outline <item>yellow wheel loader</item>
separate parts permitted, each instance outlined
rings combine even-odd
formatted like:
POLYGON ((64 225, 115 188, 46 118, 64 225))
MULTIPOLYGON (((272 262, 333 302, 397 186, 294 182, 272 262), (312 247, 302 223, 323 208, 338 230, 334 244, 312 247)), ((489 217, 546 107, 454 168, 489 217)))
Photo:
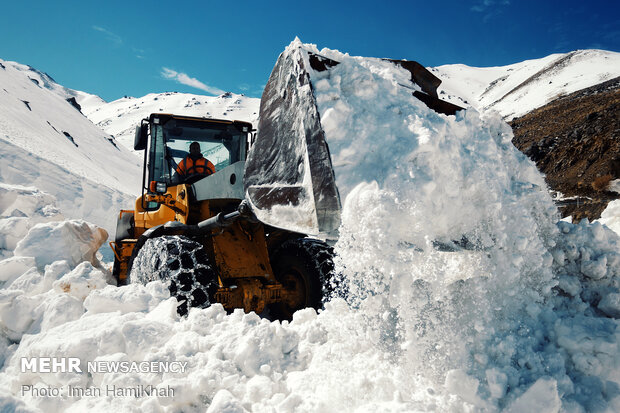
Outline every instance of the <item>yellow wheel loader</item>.
POLYGON ((189 306, 204 306, 218 301, 227 309, 239 308, 260 313, 268 306, 275 317, 288 318, 298 309, 308 307, 319 308, 332 272, 331 249, 324 241, 308 238, 303 234, 266 225, 258 220, 245 196, 244 181, 247 153, 253 134, 252 125, 245 122, 198 118, 157 113, 152 115, 137 128, 134 148, 145 151, 143 194, 136 200, 135 209, 121 211, 113 246, 115 257, 113 272, 120 284, 131 282, 147 282, 159 279, 168 281, 171 294, 180 300, 179 313, 186 313, 189 306), (215 173, 207 175, 204 170, 195 166, 186 169, 183 174, 181 165, 190 154, 190 145, 200 145, 200 153, 215 166, 215 173))
MULTIPOLYGON (((262 96, 258 137, 248 122, 199 118, 157 113, 144 120, 136 129, 134 149, 144 151, 143 190, 133 209, 120 211, 115 239, 111 244, 115 255, 113 272, 120 284, 156 280, 168 280, 171 294, 179 299, 178 313, 185 314, 190 306, 206 306, 217 301, 229 310, 237 308, 260 313, 267 308, 277 318, 290 318, 295 310, 307 307, 319 308, 333 287, 332 249, 327 243, 311 236, 336 240, 340 219, 341 205, 330 156, 313 94, 310 72, 329 70, 340 63, 298 47, 286 51, 280 55, 262 96), (187 168, 186 159, 198 143, 200 153, 215 166, 215 173, 207 175, 197 167, 187 168)), ((438 99, 436 89, 440 81, 417 62, 390 61, 410 72, 412 85, 402 85, 416 90, 412 93, 437 112, 452 113, 460 108, 438 99)))

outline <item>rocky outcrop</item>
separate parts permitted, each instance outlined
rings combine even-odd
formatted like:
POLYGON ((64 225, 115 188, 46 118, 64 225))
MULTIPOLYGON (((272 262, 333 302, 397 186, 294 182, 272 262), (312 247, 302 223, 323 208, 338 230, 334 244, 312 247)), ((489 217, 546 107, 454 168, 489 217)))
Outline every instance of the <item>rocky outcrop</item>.
POLYGON ((576 201, 566 203, 562 208, 563 216, 572 215, 576 221, 582 218, 597 219, 610 200, 618 198, 618 194, 607 191, 606 182, 620 178, 620 77, 558 98, 546 105, 510 122, 514 132, 513 144, 533 160, 544 174, 551 189, 560 192, 566 196, 579 197, 576 201))

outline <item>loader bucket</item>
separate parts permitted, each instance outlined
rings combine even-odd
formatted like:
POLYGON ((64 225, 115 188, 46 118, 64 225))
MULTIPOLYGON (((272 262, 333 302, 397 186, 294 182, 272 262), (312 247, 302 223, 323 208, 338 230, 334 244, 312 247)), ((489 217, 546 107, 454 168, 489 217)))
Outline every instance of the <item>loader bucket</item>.
POLYGON ((292 231, 331 238, 336 236, 340 221, 341 205, 329 151, 321 124, 310 80, 308 54, 301 48, 287 50, 281 54, 271 74, 261 99, 258 135, 247 159, 244 182, 246 194, 258 219, 266 224, 292 231))
MULTIPOLYGON (((267 83, 261 99, 257 139, 250 152, 246 163, 244 189, 255 214, 263 223, 288 230, 330 238, 336 236, 340 221, 341 203, 329 152, 314 95, 310 73, 328 71, 340 63, 305 49, 300 42, 288 47, 279 57, 267 83)), ((438 99, 437 88, 441 81, 423 66, 414 61, 384 59, 410 72, 412 85, 401 85, 414 90, 413 95, 437 112, 451 115, 463 108, 438 99)))

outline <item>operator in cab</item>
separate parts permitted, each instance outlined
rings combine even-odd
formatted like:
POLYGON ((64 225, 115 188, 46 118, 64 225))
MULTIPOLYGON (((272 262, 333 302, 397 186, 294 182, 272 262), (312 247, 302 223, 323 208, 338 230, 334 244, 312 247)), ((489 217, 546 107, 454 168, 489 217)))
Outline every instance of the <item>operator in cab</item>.
POLYGON ((188 155, 177 165, 176 172, 182 177, 186 178, 193 175, 203 175, 207 176, 215 173, 215 166, 207 159, 202 155, 200 145, 198 142, 192 142, 189 147, 190 151, 188 155))

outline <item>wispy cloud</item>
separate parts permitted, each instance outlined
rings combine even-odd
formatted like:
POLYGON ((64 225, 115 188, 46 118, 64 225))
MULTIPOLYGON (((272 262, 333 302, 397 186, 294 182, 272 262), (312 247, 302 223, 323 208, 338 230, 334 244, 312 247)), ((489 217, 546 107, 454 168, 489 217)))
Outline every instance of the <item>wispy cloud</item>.
POLYGON ((95 26, 92 26, 93 30, 99 31, 105 35, 107 39, 118 45, 124 44, 123 43, 123 41, 121 37, 110 31, 106 29, 99 26, 93 25, 95 26))
POLYGON ((490 8, 497 6, 505 6, 510 4, 510 0, 477 0, 475 4, 470 8, 472 11, 479 12, 486 12, 490 8))
POLYGON ((195 78, 193 78, 184 73, 175 71, 169 68, 163 67, 161 74, 164 78, 170 79, 182 84, 202 90, 215 95, 219 95, 224 93, 224 91, 218 88, 207 85, 195 78))
POLYGON ((140 59, 144 59, 145 57, 146 51, 142 49, 136 48, 132 48, 136 58, 140 59))
POLYGON ((484 14, 482 18, 483 22, 486 23, 490 20, 500 15, 504 6, 510 5, 510 0, 476 0, 474 5, 470 9, 471 11, 484 14))

